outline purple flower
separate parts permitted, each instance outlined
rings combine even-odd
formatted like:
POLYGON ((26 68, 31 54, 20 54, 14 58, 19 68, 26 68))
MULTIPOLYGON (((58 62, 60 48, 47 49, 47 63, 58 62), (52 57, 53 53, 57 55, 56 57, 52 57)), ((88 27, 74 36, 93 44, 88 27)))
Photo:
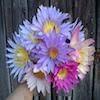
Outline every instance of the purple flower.
POLYGON ((32 28, 34 30, 37 32, 38 32, 39 35, 48 34, 53 31, 54 28, 56 33, 60 33, 66 35, 68 37, 70 37, 71 33, 70 35, 71 28, 72 26, 70 21, 66 22, 68 23, 63 23, 64 20, 66 20, 70 19, 70 15, 67 13, 63 13, 58 10, 60 9, 55 9, 57 8, 50 6, 52 7, 48 7, 40 6, 38 10, 37 16, 35 17, 34 15, 32 22, 33 25, 32 28))
POLYGON ((67 43, 65 43, 65 39, 56 33, 50 33, 50 34, 49 36, 45 35, 43 38, 43 42, 41 43, 39 47, 40 47, 40 51, 38 53, 39 59, 35 67, 34 66, 34 70, 40 70, 45 71, 49 73, 51 71, 53 72, 55 65, 59 65, 58 64, 63 62, 63 63, 68 61, 70 58, 67 54, 73 50, 72 47, 71 49, 67 43))

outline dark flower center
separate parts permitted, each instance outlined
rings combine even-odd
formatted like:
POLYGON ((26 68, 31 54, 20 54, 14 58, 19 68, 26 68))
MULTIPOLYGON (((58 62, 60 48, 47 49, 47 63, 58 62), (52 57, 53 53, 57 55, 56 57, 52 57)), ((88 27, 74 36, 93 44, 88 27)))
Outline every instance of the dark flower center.
POLYGON ((58 55, 58 49, 53 47, 54 48, 50 48, 49 51, 49 56, 53 59, 55 59, 58 55))
POLYGON ((45 74, 42 72, 40 71, 36 73, 33 73, 34 76, 40 79, 44 79, 45 78, 45 74))

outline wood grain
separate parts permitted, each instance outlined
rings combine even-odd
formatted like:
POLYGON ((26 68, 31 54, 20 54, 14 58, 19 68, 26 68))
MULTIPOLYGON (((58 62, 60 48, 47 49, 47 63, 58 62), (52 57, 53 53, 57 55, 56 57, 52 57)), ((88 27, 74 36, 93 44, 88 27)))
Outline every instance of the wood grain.
MULTIPOLYGON (((83 22, 83 23, 88 30, 87 38, 92 37, 93 39, 93 33, 95 33, 95 1, 93 0, 75 0, 74 3, 74 13, 73 11, 74 15, 74 19, 78 18, 76 17, 80 17, 80 18, 83 22)), ((91 67, 90 71, 86 76, 84 80, 79 83, 79 84, 73 92, 73 100, 92 100, 92 96, 93 92, 92 90, 93 84, 93 68, 94 70, 93 66, 89 66, 91 67)))
MULTIPOLYGON (((94 89, 93 96, 93 100, 100 100, 100 57, 99 59, 100 55, 98 53, 98 57, 95 61, 95 65, 94 74, 94 89)), ((97 17, 96 23, 97 27, 96 28, 96 38, 95 36, 96 42, 96 48, 97 52, 100 52, 100 1, 98 0, 96 4, 96 9, 97 7, 96 12, 96 19, 97 17)))
MULTIPOLYGON (((12 38, 12 35, 14 31, 18 31, 18 28, 19 24, 22 24, 22 21, 27 18, 27 19, 31 21, 33 16, 36 14, 37 10, 37 8, 41 5, 49 6, 51 5, 55 6, 61 10, 63 12, 71 13, 73 21, 78 17, 81 19, 84 25, 88 30, 88 34, 86 34, 87 37, 91 37, 95 39, 96 41, 96 47, 97 49, 100 48, 100 22, 100 1, 94 0, 0 0, 0 58, 0 87, 0 100, 5 100, 5 99, 8 95, 10 93, 13 91, 14 91, 18 84, 16 80, 13 80, 13 77, 9 75, 9 71, 7 67, 6 66, 6 59, 5 55, 6 51, 5 49, 7 44, 6 45, 6 41, 8 38, 12 38), (95 8, 96 1, 97 3, 96 7, 95 8)), ((96 62, 95 60, 94 66, 91 66, 91 69, 84 80, 80 82, 78 86, 69 94, 68 95, 63 93, 57 95, 53 89, 51 90, 51 94, 44 97, 41 95, 34 96, 33 100, 100 100, 100 76, 100 62, 98 59, 96 62)))
POLYGON ((4 17, 5 15, 3 6, 4 4, 3 0, 0 0, 0 100, 5 100, 8 95, 11 91, 10 87, 11 89, 10 83, 9 72, 7 68, 6 67, 6 56, 5 58, 6 48, 5 50, 6 46, 6 33, 5 18, 4 17))

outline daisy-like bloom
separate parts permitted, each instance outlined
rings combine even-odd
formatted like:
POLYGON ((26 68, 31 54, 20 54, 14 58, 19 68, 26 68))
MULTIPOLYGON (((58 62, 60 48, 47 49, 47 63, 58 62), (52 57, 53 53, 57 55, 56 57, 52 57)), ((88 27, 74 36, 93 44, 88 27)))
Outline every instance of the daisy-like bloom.
POLYGON ((27 20, 25 20, 24 22, 23 20, 23 25, 20 25, 19 32, 19 33, 21 36, 21 40, 26 48, 28 50, 34 49, 33 48, 37 45, 35 44, 39 43, 39 40, 37 36, 36 37, 36 32, 35 31, 31 29, 32 24, 27 20))
POLYGON ((28 89, 29 87, 30 91, 32 91, 36 88, 38 93, 42 92, 45 97, 46 93, 50 93, 50 83, 47 82, 49 81, 47 81, 44 73, 40 71, 36 73, 35 73, 32 71, 28 71, 26 75, 25 76, 25 80, 27 81, 28 89))
POLYGON ((6 55, 8 59, 7 60, 8 65, 9 63, 9 68, 12 68, 11 74, 14 74, 14 79, 17 75, 18 77, 18 81, 21 81, 23 76, 25 73, 25 71, 27 68, 31 63, 29 59, 28 53, 21 43, 20 38, 20 36, 16 34, 16 35, 13 36, 14 41, 13 42, 10 38, 8 41, 8 42, 10 46, 11 47, 7 47, 7 51, 8 51, 6 55))
POLYGON ((40 51, 38 52, 39 58, 39 59, 35 67, 34 66, 34 70, 37 70, 46 71, 48 74, 50 71, 53 72, 55 64, 59 64, 59 63, 63 62, 63 63, 68 61, 69 59, 70 58, 66 55, 74 49, 72 49, 68 46, 69 45, 65 43, 65 39, 56 33, 50 33, 50 35, 48 36, 45 35, 44 40, 44 42, 40 44, 40 51))
POLYGON ((74 87, 78 82, 78 74, 77 69, 78 63, 77 63, 73 61, 69 61, 68 63, 63 63, 65 64, 58 65, 58 67, 55 67, 53 74, 52 73, 50 77, 52 78, 47 78, 52 81, 50 82, 52 82, 54 87, 56 88, 57 92, 58 93, 63 90, 64 90, 65 94, 67 91, 67 93, 74 88, 74 87))
POLYGON ((71 43, 70 41, 71 48, 72 46, 75 50, 75 51, 71 53, 72 58, 77 62, 80 63, 78 67, 78 75, 80 79, 83 79, 86 74, 89 70, 89 65, 92 65, 94 59, 93 55, 95 51, 95 49, 93 45, 94 41, 95 40, 91 39, 84 40, 84 36, 82 40, 80 37, 81 36, 80 33, 81 35, 80 28, 82 26, 78 25, 77 25, 73 31, 72 34, 71 43))
POLYGON ((70 22, 68 21, 67 23, 63 23, 64 20, 68 20, 70 17, 71 16, 67 13, 63 13, 59 11, 59 9, 57 10, 56 8, 51 6, 52 7, 46 7, 40 6, 38 10, 37 16, 35 17, 34 15, 32 23, 33 24, 32 29, 33 29, 38 32, 39 35, 46 34, 48 34, 53 31, 54 28, 56 32, 56 33, 60 33, 64 34, 69 37, 70 37, 70 33, 71 27, 72 26, 70 22))

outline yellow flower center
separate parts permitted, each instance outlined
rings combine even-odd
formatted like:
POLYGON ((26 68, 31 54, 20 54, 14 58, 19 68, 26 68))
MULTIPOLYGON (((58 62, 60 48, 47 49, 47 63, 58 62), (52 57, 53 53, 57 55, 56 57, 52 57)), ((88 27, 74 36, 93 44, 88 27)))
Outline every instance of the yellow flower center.
POLYGON ((34 35, 34 33, 30 33, 28 36, 32 43, 38 43, 38 39, 32 35, 34 35))
POLYGON ((16 54, 15 60, 16 64, 20 67, 24 67, 24 66, 27 62, 29 59, 29 57, 27 51, 22 47, 20 47, 16 49, 16 53, 15 56, 16 54))
POLYGON ((60 30, 56 24, 55 23, 55 22, 48 20, 50 21, 46 21, 43 26, 43 29, 44 33, 48 33, 53 31, 54 29, 58 34, 60 31, 60 30))
POLYGON ((53 59, 55 59, 58 55, 58 49, 56 48, 50 48, 49 51, 49 56, 53 59))
POLYGON ((88 58, 88 51, 83 49, 79 49, 81 50, 78 50, 79 55, 79 59, 78 57, 77 62, 81 63, 85 60, 82 59, 86 59, 87 56, 88 58))
POLYGON ((64 79, 65 79, 68 73, 69 72, 65 69, 67 68, 63 68, 62 70, 61 68, 57 75, 59 79, 63 80, 64 79))
POLYGON ((33 73, 34 76, 40 79, 44 79, 45 78, 45 74, 42 72, 40 71, 36 73, 33 73))

